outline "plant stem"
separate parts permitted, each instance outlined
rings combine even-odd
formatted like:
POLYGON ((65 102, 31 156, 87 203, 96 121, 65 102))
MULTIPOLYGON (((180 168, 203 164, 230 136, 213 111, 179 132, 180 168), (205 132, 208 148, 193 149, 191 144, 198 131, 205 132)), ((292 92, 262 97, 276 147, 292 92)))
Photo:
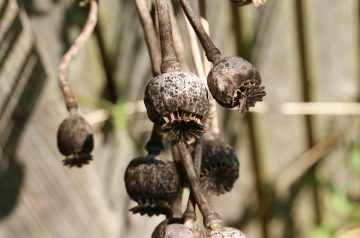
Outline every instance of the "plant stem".
MULTIPOLYGON (((195 141, 194 146, 195 147, 194 154, 194 159, 193 163, 194 165, 194 169, 198 180, 200 178, 201 166, 202 156, 203 140, 202 135, 200 138, 195 141)), ((195 221, 196 219, 196 215, 195 210, 196 206, 196 202, 192 193, 190 193, 190 195, 185 213, 184 214, 184 218, 185 222, 189 220, 191 221, 195 221)))
POLYGON ((154 23, 151 16, 150 11, 147 6, 146 1, 142 0, 135 0, 135 2, 138 13, 145 36, 146 43, 149 51, 152 67, 152 72, 154 76, 160 74, 160 70, 161 56, 159 41, 155 28, 154 23))
POLYGON ((145 147, 146 151, 147 149, 148 154, 155 155, 155 156, 159 155, 164 148, 162 142, 162 137, 160 134, 160 126, 156 124, 153 124, 153 128, 152 131, 151 136, 145 147))
POLYGON ((178 61, 176 57, 173 39, 170 14, 168 0, 156 0, 158 16, 159 20, 160 35, 161 49, 162 60, 161 65, 161 72, 164 73, 169 72, 180 71, 180 66, 178 61))
POLYGON ((187 72, 189 71, 189 67, 185 56, 185 51, 181 33, 179 27, 176 16, 175 15, 172 2, 170 1, 169 0, 170 14, 172 26, 174 46, 176 55, 178 60, 180 64, 180 67, 182 71, 187 72))
POLYGON ((89 14, 86 22, 80 34, 67 52, 63 56, 59 66, 59 74, 58 72, 59 80, 59 84, 63 94, 65 101, 67 109, 71 113, 77 113, 78 105, 76 101, 75 97, 68 80, 68 71, 69 65, 71 61, 77 54, 80 48, 87 42, 91 35, 94 29, 97 22, 98 4, 96 0, 89 0, 88 4, 90 4, 89 14))
POLYGON ((186 146, 185 142, 180 142, 176 145, 181 156, 181 160, 183 164, 186 174, 190 184, 190 189, 193 196, 203 216, 204 220, 204 225, 210 229, 214 229, 221 226, 222 221, 219 215, 214 211, 209 202, 202 191, 201 186, 195 171, 192 159, 186 146))
MULTIPOLYGON (((216 105, 218 105, 210 93, 209 98, 210 105, 208 118, 209 126, 209 133, 211 133, 214 138, 219 138, 220 132, 218 120, 218 115, 216 105)), ((206 0, 199 0, 199 6, 201 19, 201 23, 204 29, 208 36, 210 36, 209 24, 208 23, 206 16, 206 0)), ((209 62, 205 60, 205 54, 201 54, 204 56, 202 56, 203 60, 202 61, 205 74, 207 76, 211 69, 211 66, 209 62)), ((206 82, 206 77, 205 80, 206 82)))
POLYGON ((180 0, 180 3, 183 10, 194 30, 196 34, 199 39, 201 44, 205 50, 207 59, 215 65, 217 63, 221 60, 221 54, 219 50, 214 44, 209 36, 206 32, 201 23, 200 19, 194 12, 192 8, 189 0, 180 0))

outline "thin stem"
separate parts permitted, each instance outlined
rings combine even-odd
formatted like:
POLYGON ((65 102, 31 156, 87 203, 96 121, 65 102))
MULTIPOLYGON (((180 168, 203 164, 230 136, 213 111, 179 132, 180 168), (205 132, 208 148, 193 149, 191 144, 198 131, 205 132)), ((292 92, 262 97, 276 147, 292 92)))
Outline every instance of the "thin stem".
POLYGON ((161 49, 162 60, 161 67, 161 72, 163 73, 176 71, 180 71, 180 66, 178 61, 176 57, 173 39, 170 14, 168 0, 156 0, 158 16, 159 20, 160 35, 161 49))
POLYGON ((183 164, 186 174, 190 184, 190 189, 193 196, 203 216, 204 220, 204 225, 210 229, 214 229, 221 226, 222 221, 219 215, 214 211, 209 202, 202 191, 201 186, 195 171, 192 159, 187 148, 186 144, 184 142, 180 142, 176 145, 181 156, 181 160, 183 164))
MULTIPOLYGON (((194 160, 193 165, 194 163, 194 169, 198 180, 200 177, 201 167, 203 142, 203 138, 201 137, 195 141, 194 148, 195 146, 194 155, 194 160)), ((186 210, 184 214, 184 218, 185 222, 190 221, 195 221, 196 219, 196 215, 195 210, 196 206, 196 202, 191 192, 190 195, 186 210)))
POLYGON ((219 50, 214 44, 209 36, 206 32, 201 23, 200 19, 194 12, 192 8, 189 0, 180 0, 180 3, 182 8, 184 12, 191 24, 196 34, 199 39, 201 44, 205 50, 207 59, 214 64, 215 64, 220 61, 221 57, 221 54, 219 50))
MULTIPOLYGON (((313 100, 312 90, 314 87, 311 76, 311 70, 310 57, 308 53, 309 49, 307 43, 307 29, 306 20, 305 3, 300 0, 296 0, 294 6, 294 10, 296 22, 297 32, 297 38, 299 50, 299 63, 302 85, 302 94, 304 102, 309 102, 313 100)), ((315 214, 315 220, 316 224, 320 224, 322 220, 323 216, 321 209, 321 197, 318 184, 318 179, 316 178, 316 174, 317 166, 313 166, 309 175, 312 183, 312 194, 314 203, 313 203, 315 214)), ((316 142, 315 124, 313 123, 314 117, 310 115, 304 116, 305 122, 307 138, 308 148, 312 147, 316 142)))
MULTIPOLYGON (((219 124, 218 121, 218 115, 216 106, 217 104, 213 97, 212 98, 211 93, 209 99, 210 105, 208 119, 207 119, 209 123, 209 131, 212 135, 213 137, 218 138, 220 134, 219 124)), ((209 26, 206 15, 206 0, 199 0, 199 6, 201 19, 201 23, 205 31, 210 38, 210 31, 209 26)), ((202 63, 203 61, 203 68, 206 76, 209 72, 211 70, 211 66, 209 62, 205 60, 205 54, 203 54, 203 58, 202 63)))
POLYGON ((162 137, 160 134, 160 126, 154 123, 152 131, 151 136, 145 147, 145 148, 150 155, 159 155, 164 148, 162 142, 162 137))
POLYGON ((152 67, 152 71, 154 76, 160 74, 161 53, 160 50, 159 40, 156 32, 154 23, 151 16, 150 11, 145 0, 135 0, 135 2, 138 13, 145 36, 146 43, 149 51, 152 67))
POLYGON ((170 13, 171 21, 172 25, 174 45, 175 51, 178 61, 179 61, 181 70, 187 72, 189 71, 189 67, 187 62, 186 60, 184 46, 182 38, 182 35, 180 31, 176 16, 175 16, 172 2, 170 1, 169 0, 170 13))
POLYGON ((59 80, 59 84, 63 94, 65 101, 67 109, 70 113, 76 113, 78 106, 74 95, 68 80, 68 71, 69 65, 71 61, 77 54, 79 50, 87 41, 90 37, 94 29, 97 22, 98 5, 96 0, 89 0, 89 1, 90 7, 88 17, 84 27, 80 34, 67 52, 63 56, 59 66, 59 74, 58 72, 59 80))

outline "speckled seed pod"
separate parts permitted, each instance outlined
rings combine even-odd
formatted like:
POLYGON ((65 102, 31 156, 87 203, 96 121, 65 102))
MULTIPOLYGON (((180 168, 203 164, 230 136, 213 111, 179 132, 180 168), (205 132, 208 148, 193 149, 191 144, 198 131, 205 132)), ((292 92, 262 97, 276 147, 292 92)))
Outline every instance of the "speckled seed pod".
POLYGON ((188 225, 183 224, 183 219, 179 218, 170 218, 172 219, 167 219, 163 221, 157 226, 152 234, 151 238, 172 238, 170 237, 177 238, 205 238, 206 236, 205 234, 197 224, 193 223, 192 223, 191 227, 188 225))
POLYGON ((125 184, 127 192, 131 199, 137 202, 139 206, 129 209, 134 213, 139 213, 142 215, 146 214, 150 216, 162 214, 167 215, 171 215, 171 207, 175 200, 181 188, 180 183, 174 164, 169 161, 163 161, 152 156, 146 156, 133 159, 128 166, 125 172, 125 184))
POLYGON ((63 161, 64 165, 66 165, 70 167, 75 166, 80 167, 84 164, 88 164, 92 157, 90 154, 93 149, 94 143, 91 127, 80 115, 74 114, 65 119, 60 125, 57 134, 57 145, 60 153, 67 157, 63 161))
POLYGON ((226 57, 214 66, 208 75, 207 81, 209 89, 212 95, 219 104, 228 108, 238 107, 239 112, 245 112, 249 110, 249 107, 253 107, 257 101, 262 101, 262 99, 266 94, 264 90, 266 88, 260 85, 262 81, 259 73, 249 62, 239 57, 226 57))
POLYGON ((205 191, 210 195, 218 195, 223 194, 231 190, 233 186, 239 175, 239 163, 233 149, 230 145, 224 143, 218 140, 204 140, 203 147, 203 151, 201 168, 200 179, 201 184, 205 191))
POLYGON ((241 231, 231 227, 219 227, 219 228, 209 231, 207 238, 246 238, 244 234, 241 231))
POLYGON ((205 122, 209 109, 209 104, 206 86, 197 76, 189 72, 171 72, 167 73, 164 73, 156 77, 148 83, 145 92, 144 101, 149 119, 161 126, 162 133, 171 140, 177 141, 182 140, 189 140, 200 135, 203 131, 205 122))

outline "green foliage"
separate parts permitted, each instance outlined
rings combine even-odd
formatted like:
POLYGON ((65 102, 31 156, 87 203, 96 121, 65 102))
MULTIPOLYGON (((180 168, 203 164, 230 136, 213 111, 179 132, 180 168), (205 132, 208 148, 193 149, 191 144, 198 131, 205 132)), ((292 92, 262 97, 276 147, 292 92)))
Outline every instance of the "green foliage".
POLYGON ((351 144, 348 150, 348 156, 347 160, 350 170, 354 172, 354 174, 360 174, 360 139, 352 143, 351 144))
POLYGON ((129 118, 126 112, 125 107, 126 100, 119 98, 112 108, 112 118, 116 129, 120 130, 124 130, 128 124, 129 120, 129 118))

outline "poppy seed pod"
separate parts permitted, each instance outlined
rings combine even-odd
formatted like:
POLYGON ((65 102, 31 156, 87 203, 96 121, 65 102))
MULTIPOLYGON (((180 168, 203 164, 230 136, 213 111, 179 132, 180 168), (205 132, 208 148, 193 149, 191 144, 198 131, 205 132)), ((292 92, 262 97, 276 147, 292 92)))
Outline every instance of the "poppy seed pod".
POLYGON ((170 72, 161 74, 150 81, 147 86, 145 92, 144 101, 149 119, 161 126, 161 132, 171 140, 177 141, 182 140, 189 140, 200 135, 203 131, 205 122, 209 111, 209 104, 206 86, 197 76, 189 72, 170 72))
POLYGON ((90 126, 80 115, 74 114, 65 119, 60 125, 57 134, 57 145, 60 153, 67 157, 63 161, 64 165, 81 167, 84 164, 88 164, 92 157, 90 154, 93 149, 94 144, 92 131, 90 126))
POLYGON ((203 149, 201 169, 200 176, 200 182, 205 191, 210 195, 214 194, 219 195, 231 190, 233 186, 239 175, 239 163, 233 149, 230 145, 224 143, 218 140, 204 140, 203 149))
POLYGON ((136 158, 131 161, 125 171, 125 184, 127 192, 131 199, 137 202, 139 206, 129 209, 134 213, 139 213, 142 215, 146 214, 150 216, 162 214, 169 215, 171 214, 171 207, 175 200, 181 188, 180 183, 174 164, 168 161, 163 161, 154 157, 149 155, 150 156, 136 158))
POLYGON ((231 227, 220 227, 213 230, 209 231, 207 238, 246 238, 244 234, 239 230, 231 227))
POLYGON ((167 219, 161 222, 154 230, 152 234, 151 238, 184 238, 205 238, 205 234, 198 225, 194 223, 190 224, 184 224, 184 220, 180 218, 170 218, 172 219, 167 219))
POLYGON ((262 101, 262 99, 266 94, 264 90, 266 88, 260 85, 262 81, 259 73, 249 62, 239 57, 225 57, 214 66, 208 75, 207 81, 210 92, 217 102, 221 105, 228 108, 238 107, 238 111, 245 112, 249 110, 249 107, 253 107, 257 101, 262 101))

